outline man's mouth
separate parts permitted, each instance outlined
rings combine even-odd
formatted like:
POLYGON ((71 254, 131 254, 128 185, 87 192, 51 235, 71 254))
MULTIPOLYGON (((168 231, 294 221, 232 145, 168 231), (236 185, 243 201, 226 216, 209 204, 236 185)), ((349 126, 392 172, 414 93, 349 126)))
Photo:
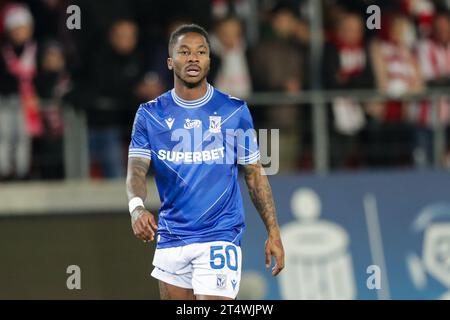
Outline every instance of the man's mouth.
POLYGON ((186 68, 186 72, 188 76, 190 76, 195 77, 199 75, 201 71, 200 67, 196 66, 190 66, 186 68))

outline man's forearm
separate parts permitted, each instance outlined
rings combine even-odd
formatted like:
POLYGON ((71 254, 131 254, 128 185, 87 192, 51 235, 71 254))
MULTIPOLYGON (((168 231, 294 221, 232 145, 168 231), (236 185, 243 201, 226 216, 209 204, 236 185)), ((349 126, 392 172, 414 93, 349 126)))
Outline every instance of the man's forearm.
POLYGON ((278 224, 276 216, 276 212, 271 189, 267 176, 261 174, 261 170, 262 168, 260 162, 255 163, 257 164, 244 165, 245 174, 245 178, 252 201, 260 215, 267 229, 268 233, 279 231, 278 224))
POLYGON ((144 208, 143 201, 145 200, 147 192, 146 185, 146 177, 150 163, 150 160, 145 158, 140 158, 130 157, 128 164, 126 186, 127 190, 127 194, 129 201, 129 208, 131 216, 131 223, 134 234, 140 239, 146 242, 154 240, 157 229, 157 225, 154 216, 144 208))
POLYGON ((144 201, 147 195, 146 178, 147 173, 149 166, 149 162, 139 158, 129 158, 127 173, 127 179, 126 183, 127 191, 127 195, 129 200, 135 197, 139 197, 144 201))

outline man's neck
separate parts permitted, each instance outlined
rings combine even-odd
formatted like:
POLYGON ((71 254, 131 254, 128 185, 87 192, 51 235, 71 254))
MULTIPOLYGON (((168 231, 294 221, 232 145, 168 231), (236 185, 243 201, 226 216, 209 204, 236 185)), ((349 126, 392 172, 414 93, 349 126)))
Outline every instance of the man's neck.
POLYGON ((175 82, 174 86, 176 95, 180 98, 184 100, 196 100, 201 98, 206 94, 207 90, 207 82, 205 79, 199 86, 192 88, 187 87, 180 81, 175 81, 175 82))

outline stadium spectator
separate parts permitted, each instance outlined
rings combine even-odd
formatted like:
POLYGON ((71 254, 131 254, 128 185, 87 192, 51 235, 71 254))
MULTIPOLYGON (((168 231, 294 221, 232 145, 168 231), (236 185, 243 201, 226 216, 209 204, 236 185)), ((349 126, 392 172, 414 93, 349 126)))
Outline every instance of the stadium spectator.
POLYGON ((36 90, 34 81, 37 71, 37 44, 33 39, 34 24, 32 15, 25 5, 12 4, 4 8, 4 29, 7 37, 1 47, 0 64, 0 178, 14 178, 23 179, 28 177, 30 170, 32 142, 32 137, 39 136, 42 132, 42 126, 36 90))
POLYGON ((91 96, 87 110, 89 130, 89 148, 94 175, 100 175, 107 178, 116 178, 124 175, 123 134, 121 130, 132 121, 132 114, 140 101, 137 91, 140 83, 145 72, 143 66, 143 58, 137 48, 138 34, 137 26, 132 20, 120 19, 113 23, 108 34, 109 44, 100 50, 94 61, 91 76, 91 96))
MULTIPOLYGON (((251 49, 250 58, 250 65, 253 83, 255 91, 298 93, 302 89, 303 70, 303 56, 301 47, 294 34, 298 19, 296 11, 290 6, 280 2, 272 9, 270 19, 270 33, 255 47, 251 49)), ((293 170, 297 165, 300 146, 300 111, 297 105, 276 105, 265 109, 265 127, 280 129, 280 144, 291 146, 287 148, 280 148, 280 170, 293 170)))
POLYGON ((37 88, 40 98, 44 130, 43 136, 37 140, 35 155, 39 160, 39 176, 43 179, 60 179, 64 177, 63 153, 63 136, 64 132, 63 115, 63 100, 67 94, 71 89, 71 78, 66 66, 64 51, 60 44, 55 41, 48 41, 43 47, 39 63, 39 72, 37 78, 37 88))
POLYGON ((211 12, 213 17, 217 20, 221 20, 229 16, 235 16, 242 20, 249 18, 252 14, 252 4, 250 0, 211 0, 211 12))
POLYGON ((270 23, 270 34, 265 37, 261 41, 256 47, 252 49, 251 62, 252 72, 254 76, 255 90, 260 91, 299 92, 301 88, 302 72, 302 55, 298 45, 293 38, 293 33, 297 21, 296 12, 292 10, 289 6, 282 5, 278 5, 273 8, 270 23))
MULTIPOLYGON (((421 40, 418 44, 417 49, 420 67, 428 88, 450 86, 450 16, 448 12, 440 12, 434 17, 432 25, 432 33, 430 37, 421 40)), ((444 96, 439 98, 436 102, 438 103, 437 109, 433 110, 431 101, 424 101, 410 111, 410 116, 416 125, 415 145, 416 143, 415 156, 416 164, 421 167, 430 165, 433 160, 433 151, 432 142, 433 135, 432 131, 433 123, 433 113, 438 111, 438 120, 445 126, 449 126, 450 116, 450 102, 449 98, 444 96)))
POLYGON ((408 18, 402 15, 394 13, 386 15, 382 23, 385 27, 381 29, 380 38, 373 41, 371 49, 371 56, 373 63, 377 86, 380 91, 391 95, 394 99, 379 106, 380 111, 371 113, 372 116, 369 133, 374 148, 371 153, 372 165, 393 165, 410 164, 412 152, 412 133, 411 128, 405 121, 407 108, 413 106, 410 102, 406 102, 401 99, 402 95, 421 91, 424 85, 422 76, 420 72, 417 59, 413 52, 414 32, 408 18), (378 156, 383 154, 383 160, 378 156))
POLYGON ((235 17, 227 17, 218 21, 215 30, 215 36, 211 37, 212 46, 212 50, 220 59, 220 65, 216 76, 213 81, 215 88, 239 98, 245 98, 251 93, 252 87, 247 55, 245 40, 242 31, 242 26, 240 20, 235 17))
MULTIPOLYGON (((364 28, 362 19, 358 15, 345 13, 339 17, 330 40, 325 47, 323 65, 323 79, 326 88, 331 89, 349 90, 356 89, 370 89, 374 87, 374 82, 371 63, 367 47, 364 40, 364 28)), ((332 105, 332 110, 334 122, 334 133, 332 137, 331 152, 332 165, 335 167, 341 167, 349 165, 350 156, 355 155, 356 150, 360 149, 360 133, 365 125, 365 116, 363 105, 359 102, 351 98, 346 97, 336 98, 332 105)))
POLYGON ((251 0, 211 0, 211 14, 214 21, 219 21, 231 16, 235 17, 240 21, 242 30, 241 31, 246 41, 247 45, 251 46, 256 44, 258 40, 258 36, 259 32, 258 27, 255 20, 256 16, 255 15, 256 3, 251 0))

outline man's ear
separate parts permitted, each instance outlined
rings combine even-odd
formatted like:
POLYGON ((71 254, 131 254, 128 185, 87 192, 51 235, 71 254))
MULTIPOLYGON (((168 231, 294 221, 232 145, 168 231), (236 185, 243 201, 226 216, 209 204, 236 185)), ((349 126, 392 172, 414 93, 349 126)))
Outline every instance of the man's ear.
POLYGON ((168 69, 171 70, 173 70, 173 62, 172 58, 169 57, 167 60, 168 69))

